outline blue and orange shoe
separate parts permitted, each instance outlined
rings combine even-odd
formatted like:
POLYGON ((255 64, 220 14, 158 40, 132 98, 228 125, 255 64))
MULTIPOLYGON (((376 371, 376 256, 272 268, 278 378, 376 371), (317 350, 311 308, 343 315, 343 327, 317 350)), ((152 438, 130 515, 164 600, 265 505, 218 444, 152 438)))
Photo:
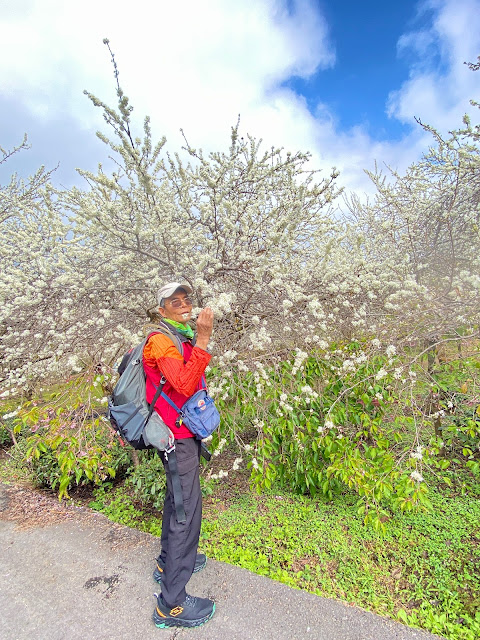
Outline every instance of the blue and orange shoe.
POLYGON ((215 611, 215 604, 211 599, 194 597, 187 594, 184 602, 177 606, 171 607, 163 600, 162 594, 157 595, 157 604, 153 614, 153 620, 156 626, 160 628, 181 627, 185 627, 189 628, 201 626, 211 619, 215 611))

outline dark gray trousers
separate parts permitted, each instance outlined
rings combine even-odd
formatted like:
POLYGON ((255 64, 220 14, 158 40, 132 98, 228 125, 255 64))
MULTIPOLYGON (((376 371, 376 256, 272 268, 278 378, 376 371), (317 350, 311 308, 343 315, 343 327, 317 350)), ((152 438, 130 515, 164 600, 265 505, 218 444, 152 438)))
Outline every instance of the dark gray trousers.
POLYGON ((185 587, 193 572, 196 558, 201 525, 202 509, 202 499, 199 476, 200 441, 193 438, 176 440, 176 454, 186 516, 186 522, 181 524, 177 523, 174 505, 172 483, 168 463, 164 458, 167 486, 163 512, 161 542, 162 550, 160 556, 165 563, 165 568, 162 577, 162 596, 167 605, 171 607, 177 606, 185 600, 186 592, 185 587))

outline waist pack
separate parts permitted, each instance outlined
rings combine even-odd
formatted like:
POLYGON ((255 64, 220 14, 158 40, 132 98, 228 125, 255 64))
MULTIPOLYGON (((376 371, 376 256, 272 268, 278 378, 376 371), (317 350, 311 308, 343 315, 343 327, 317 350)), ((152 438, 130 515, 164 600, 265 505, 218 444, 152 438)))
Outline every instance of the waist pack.
POLYGON ((176 405, 162 390, 161 395, 178 414, 177 423, 179 426, 183 424, 194 434, 197 439, 201 439, 205 438, 213 433, 220 423, 220 416, 212 398, 207 393, 206 389, 201 389, 189 398, 180 409, 176 405))

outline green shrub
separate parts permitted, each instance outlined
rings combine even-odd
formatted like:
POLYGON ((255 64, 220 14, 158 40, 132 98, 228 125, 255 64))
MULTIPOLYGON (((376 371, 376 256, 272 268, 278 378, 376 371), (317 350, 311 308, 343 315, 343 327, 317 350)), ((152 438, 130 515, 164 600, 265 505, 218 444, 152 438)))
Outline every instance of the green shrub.
POLYGON ((2 402, 0 405, 0 446, 7 448, 14 444, 17 444, 18 440, 26 436, 26 429, 25 429, 20 415, 23 404, 21 400, 10 399, 2 402))
POLYGON ((161 457, 155 450, 146 450, 138 452, 140 466, 131 467, 128 472, 125 482, 126 487, 130 487, 133 492, 134 497, 146 506, 152 506, 157 509, 161 509, 163 505, 166 483, 165 473, 161 457))
POLYGON ((95 421, 83 427, 81 438, 76 435, 64 434, 36 434, 28 439, 27 459, 31 467, 36 483, 40 486, 50 488, 58 492, 59 498, 68 497, 68 491, 74 487, 89 484, 99 485, 109 478, 113 478, 119 470, 124 470, 129 464, 129 454, 119 443, 116 438, 111 438, 110 434, 100 427, 99 421, 95 421))
POLYGON ((12 433, 12 428, 6 423, 2 422, 0 425, 0 447, 8 447, 13 444, 12 433))
POLYGON ((89 484, 98 485, 129 467, 130 459, 127 448, 122 447, 118 438, 111 428, 99 405, 99 395, 103 392, 99 387, 103 377, 87 372, 25 404, 20 414, 24 427, 29 430, 26 458, 39 485, 50 488, 58 492, 59 498, 68 497, 68 490, 74 487, 89 484))
MULTIPOLYGON (((386 353, 369 352, 369 344, 351 343, 322 354, 318 352, 306 360, 304 366, 286 365, 282 369, 268 371, 269 379, 261 391, 263 417, 255 421, 258 431, 250 462, 253 482, 259 490, 276 485, 300 493, 325 496, 330 499, 346 489, 352 489, 359 495, 358 514, 377 529, 384 531, 392 510, 431 509, 427 486, 423 476, 431 470, 447 485, 450 481, 444 473, 452 463, 474 474, 478 472, 480 433, 474 396, 468 396, 469 415, 465 417, 459 406, 458 411, 448 399, 455 389, 458 401, 461 382, 457 375, 442 383, 440 370, 435 379, 427 377, 419 366, 409 366, 397 356, 393 347, 387 348, 386 353), (443 396, 437 392, 441 383, 443 396)), ((461 364, 471 374, 477 363, 473 360, 461 364)))

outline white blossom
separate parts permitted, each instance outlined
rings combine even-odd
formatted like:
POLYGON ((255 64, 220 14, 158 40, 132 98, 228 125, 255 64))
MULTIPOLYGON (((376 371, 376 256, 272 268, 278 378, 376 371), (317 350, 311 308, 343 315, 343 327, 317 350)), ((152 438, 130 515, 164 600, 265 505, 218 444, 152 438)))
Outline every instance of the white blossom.
POLYGON ((423 481, 424 480, 423 477, 418 471, 415 470, 411 472, 410 476, 414 481, 419 483, 423 481))
POLYGON ((224 447, 226 443, 226 439, 224 438, 222 438, 219 442, 216 449, 213 452, 213 456, 215 457, 219 456, 224 447))
POLYGON ((420 445, 418 445, 415 450, 414 452, 411 452, 410 457, 420 460, 423 458, 423 447, 420 445))
POLYGON ((18 415, 18 410, 15 410, 15 411, 8 413, 5 414, 1 417, 5 420, 12 418, 18 415))

